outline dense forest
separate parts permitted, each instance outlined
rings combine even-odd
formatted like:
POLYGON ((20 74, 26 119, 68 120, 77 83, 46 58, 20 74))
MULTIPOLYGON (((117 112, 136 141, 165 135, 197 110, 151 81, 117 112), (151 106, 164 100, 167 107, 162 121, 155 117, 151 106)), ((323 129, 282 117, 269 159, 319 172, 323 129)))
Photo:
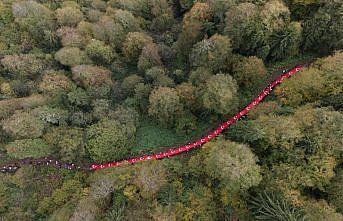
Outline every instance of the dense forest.
POLYGON ((36 158, 48 156, 81 165, 107 162, 164 150, 169 146, 180 144, 196 139, 245 106, 278 70, 284 67, 292 68, 299 62, 310 62, 309 66, 276 87, 264 101, 214 140, 195 150, 170 158, 108 168, 91 172, 39 166, 24 166, 11 173, 0 173, 0 220, 9 221, 223 221, 343 221, 343 50, 343 0, 69 0, 0 0, 0 163, 29 157, 36 158))

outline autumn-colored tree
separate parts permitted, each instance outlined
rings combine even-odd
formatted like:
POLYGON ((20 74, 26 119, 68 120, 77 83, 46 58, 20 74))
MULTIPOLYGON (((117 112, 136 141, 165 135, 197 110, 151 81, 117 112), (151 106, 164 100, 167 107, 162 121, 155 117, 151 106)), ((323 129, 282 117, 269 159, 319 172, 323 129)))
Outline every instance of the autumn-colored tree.
POLYGON ((147 44, 142 50, 141 54, 138 61, 137 66, 139 70, 144 71, 155 66, 161 66, 162 64, 161 58, 158 51, 158 46, 157 48, 156 44, 147 44))
POLYGON ((19 55, 8 55, 1 59, 1 63, 7 71, 9 71, 12 76, 14 77, 23 78, 33 78, 37 76, 43 72, 46 67, 47 63, 44 60, 33 54, 23 54, 19 55))
POLYGON ((123 52, 125 56, 129 61, 133 62, 137 62, 142 50, 147 44, 151 44, 153 42, 152 38, 148 35, 144 33, 140 32, 131 32, 129 33, 128 33, 125 40, 123 44, 123 52))

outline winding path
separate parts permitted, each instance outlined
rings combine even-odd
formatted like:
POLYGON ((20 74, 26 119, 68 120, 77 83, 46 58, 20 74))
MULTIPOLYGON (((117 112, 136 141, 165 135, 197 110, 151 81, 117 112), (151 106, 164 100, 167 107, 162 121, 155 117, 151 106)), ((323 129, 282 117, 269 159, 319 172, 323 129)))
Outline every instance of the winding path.
POLYGON ((143 161, 161 159, 168 157, 174 156, 190 150, 198 148, 204 144, 208 142, 219 134, 224 130, 237 121, 249 112, 253 108, 263 100, 272 90, 275 86, 279 84, 285 79, 290 77, 294 75, 302 69, 305 65, 296 65, 295 67, 284 73, 266 87, 264 89, 255 99, 240 111, 233 116, 227 120, 223 122, 215 129, 211 131, 199 139, 193 142, 173 148, 167 151, 155 153, 150 155, 145 155, 137 157, 133 157, 125 160, 109 162, 101 164, 94 163, 89 166, 84 167, 78 166, 72 163, 64 163, 58 160, 52 158, 46 157, 41 158, 37 159, 27 158, 7 163, 6 165, 2 165, 0 171, 3 172, 12 172, 16 170, 20 167, 25 164, 38 165, 48 165, 60 168, 73 169, 90 170, 92 171, 102 169, 109 167, 119 166, 123 164, 132 164, 143 161))

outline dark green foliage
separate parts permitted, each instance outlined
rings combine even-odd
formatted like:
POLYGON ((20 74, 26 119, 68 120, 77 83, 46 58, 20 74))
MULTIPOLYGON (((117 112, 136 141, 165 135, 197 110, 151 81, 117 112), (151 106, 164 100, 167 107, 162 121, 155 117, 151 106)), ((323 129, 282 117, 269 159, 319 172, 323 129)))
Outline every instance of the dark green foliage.
POLYGON ((342 193, 343 129, 342 100, 343 86, 342 19, 342 2, 336 0, 146 0, 0 0, 0 165, 9 161, 29 157, 50 156, 82 166, 161 152, 199 139, 246 105, 281 67, 291 67, 303 60, 317 58, 310 67, 285 80, 242 119, 201 147, 173 157, 93 171, 66 170, 43 166, 24 166, 10 174, 0 173, 0 220, 17 221, 93 221, 97 220, 164 221, 266 220, 281 221, 342 221, 342 193))
POLYGON ((256 220, 271 221, 303 221, 308 220, 304 214, 303 210, 299 208, 293 206, 287 202, 278 195, 274 193, 263 192, 258 194, 258 196, 254 198, 250 201, 251 205, 251 210, 256 220))

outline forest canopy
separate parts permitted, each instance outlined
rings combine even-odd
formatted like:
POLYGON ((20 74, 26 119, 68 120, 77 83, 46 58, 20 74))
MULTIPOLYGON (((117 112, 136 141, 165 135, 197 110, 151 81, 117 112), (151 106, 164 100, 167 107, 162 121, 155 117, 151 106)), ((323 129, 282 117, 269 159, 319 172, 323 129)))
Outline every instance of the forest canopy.
POLYGON ((343 221, 343 2, 339 0, 61 0, 0 0, 0 164, 29 157, 35 158, 49 156, 80 165, 113 161, 164 150, 171 145, 183 144, 198 138, 238 111, 259 93, 283 67, 287 70, 302 62, 307 64, 299 73, 283 82, 259 105, 219 136, 199 148, 175 157, 89 172, 28 165, 10 173, 0 173, 0 220, 33 221, 104 221, 194 221, 259 221, 343 221))

